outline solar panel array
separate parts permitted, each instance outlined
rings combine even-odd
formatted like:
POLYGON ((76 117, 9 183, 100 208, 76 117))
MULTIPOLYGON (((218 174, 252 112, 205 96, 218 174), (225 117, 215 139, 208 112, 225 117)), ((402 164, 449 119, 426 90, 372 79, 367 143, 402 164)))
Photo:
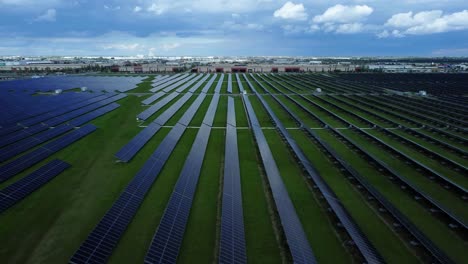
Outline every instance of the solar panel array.
MULTIPOLYGON (((242 95, 247 109, 247 111, 258 147, 264 168, 268 179, 279 216, 294 263, 302 264, 311 263, 317 263, 301 223, 284 184, 277 166, 262 130, 258 120, 247 95, 242 95)), ((253 87, 246 78, 245 79, 251 89, 253 87)))
POLYGON ((158 79, 154 79, 152 82, 152 87, 156 87, 157 85, 162 84, 171 80, 180 76, 182 74, 175 74, 173 75, 167 75, 163 77, 158 79))
POLYGON ((102 91, 115 92, 113 91, 125 92, 132 89, 146 77, 127 77, 129 76, 121 77, 97 76, 56 76, 52 77, 47 77, 31 79, 24 79, 0 82, 0 89, 20 91, 31 91, 29 92, 40 91, 45 92, 59 89, 64 90, 68 90, 76 88, 85 87, 89 90, 96 91, 102 91))
POLYGON ((220 246, 219 251, 219 263, 247 263, 245 240, 243 216, 241 183, 237 139, 236 117, 235 114, 234 99, 230 96, 228 99, 227 126, 226 131, 225 156, 224 171, 221 221, 220 246))
POLYGON ((178 93, 171 93, 159 101, 155 104, 151 106, 145 110, 141 113, 137 115, 137 118, 140 120, 146 120, 162 108, 179 95, 178 93))
POLYGON ((28 168, 73 143, 78 140, 95 131, 96 127, 93 125, 89 124, 72 132, 54 140, 24 155, 8 163, 4 164, 0 167, 0 182, 3 182, 28 168))
POLYGON ((236 79, 241 93, 244 93, 245 89, 244 91, 243 85, 239 77, 239 74, 236 73, 236 79))
POLYGON ((23 199, 33 192, 41 187, 66 169, 71 166, 65 162, 56 159, 48 163, 37 170, 33 172, 27 176, 0 190, 0 214, 23 199))
POLYGON ((7 131, 0 138, 0 153, 0 162, 5 161, 17 155, 30 149, 72 129, 72 126, 68 125, 67 122, 75 126, 79 126, 117 108, 119 105, 113 102, 126 97, 125 93, 113 96, 112 94, 106 94, 89 99, 55 110, 20 121, 20 125, 15 125, 21 128, 11 133, 7 131), (25 128, 24 125, 31 126, 25 128))
POLYGON ((210 77, 210 74, 206 74, 203 78, 189 89, 190 94, 191 93, 195 93, 200 86, 204 84, 203 83, 210 77))
MULTIPOLYGON (((313 166, 303 152, 278 118, 265 100, 258 93, 254 87, 251 87, 254 92, 281 133, 290 147, 305 169, 310 179, 312 179, 319 189, 323 196, 354 242, 368 263, 384 263, 383 259, 355 222, 341 203, 336 195, 313 166)), ((276 95, 270 93, 270 94, 276 102, 278 102, 293 119, 310 132, 314 133, 292 112, 289 109, 283 102, 278 99, 276 95)), ((269 93, 269 91, 264 87, 262 83, 258 82, 254 75, 250 74, 251 76, 265 92, 269 93)), ((261 79, 272 87, 275 88, 272 84, 260 76, 261 79)))
POLYGON ((176 78, 164 83, 158 85, 154 88, 149 90, 152 92, 155 92, 163 90, 167 88, 168 88, 171 90, 174 88, 179 86, 186 82, 192 78, 196 76, 194 75, 182 74, 184 75, 181 75, 176 78))
POLYGON ((165 92, 169 92, 176 88, 176 92, 180 93, 182 92, 194 83, 199 80, 202 76, 203 75, 195 75, 195 78, 192 79, 186 82, 186 83, 179 87, 171 88, 169 90, 169 87, 164 89, 163 91, 165 92))
MULTIPOLYGON (((145 259, 145 263, 175 263, 177 259, 178 254, 185 230, 201 170, 215 114, 216 111, 208 111, 205 115, 203 122, 200 128, 187 158, 178 179, 156 232, 154 236, 145 259)), ((219 96, 213 97, 209 107, 211 109, 216 109, 219 101, 219 96)), ((189 121, 182 118, 179 124, 188 125, 189 121)), ((202 93, 197 99, 205 99, 206 94, 202 93)), ((187 112, 195 113, 196 109, 189 109, 187 112)))
MULTIPOLYGON (((108 259, 126 228, 133 218, 142 202, 147 192, 157 178, 167 160, 185 131, 186 127, 180 123, 177 123, 166 136, 155 151, 128 185, 111 208, 105 215, 72 257, 69 263, 104 263, 108 259)), ((182 120, 192 119, 201 103, 200 100, 196 100, 181 119, 182 120)), ((206 94, 200 94, 199 97, 206 97, 206 94)))

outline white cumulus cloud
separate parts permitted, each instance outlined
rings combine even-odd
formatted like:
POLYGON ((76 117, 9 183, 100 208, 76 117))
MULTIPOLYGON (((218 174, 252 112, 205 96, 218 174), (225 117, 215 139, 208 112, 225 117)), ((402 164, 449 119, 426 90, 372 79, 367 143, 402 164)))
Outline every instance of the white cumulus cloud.
POLYGON ((383 32, 377 36, 379 37, 389 37, 389 36, 400 37, 404 35, 421 35, 439 33, 468 29, 468 10, 464 10, 462 11, 444 15, 443 11, 439 10, 433 10, 431 11, 424 11, 416 13, 411 12, 395 14, 386 22, 385 26, 389 28, 394 28, 398 29, 399 34, 388 34, 388 35, 383 32))
POLYGON ((295 4, 292 2, 288 1, 279 9, 274 12, 274 17, 283 19, 292 20, 298 20, 302 21, 306 20, 308 16, 305 9, 303 4, 295 4))
POLYGON ((136 14, 137 13, 141 11, 143 9, 139 6, 135 6, 133 10, 136 14))
POLYGON ((349 6, 338 4, 334 6, 327 9, 323 14, 315 16, 313 19, 313 23, 349 23, 361 21, 373 13, 373 8, 366 5, 361 5, 349 6))

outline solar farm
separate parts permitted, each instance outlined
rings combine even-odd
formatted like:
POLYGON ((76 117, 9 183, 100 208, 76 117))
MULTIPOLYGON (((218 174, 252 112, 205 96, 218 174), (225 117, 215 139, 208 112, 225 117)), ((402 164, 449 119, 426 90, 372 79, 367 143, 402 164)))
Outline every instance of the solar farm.
POLYGON ((468 76, 461 74, 289 73, 219 73, 213 74, 180 73, 145 76, 62 76, 0 82, 0 263, 356 263, 467 263, 468 235, 468 76))

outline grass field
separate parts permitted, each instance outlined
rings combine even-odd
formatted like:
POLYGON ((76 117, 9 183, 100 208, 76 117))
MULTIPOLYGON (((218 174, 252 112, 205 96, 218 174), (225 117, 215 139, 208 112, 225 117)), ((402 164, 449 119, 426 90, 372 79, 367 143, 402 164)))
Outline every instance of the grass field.
MULTIPOLYGON (((259 98, 261 96, 347 211, 354 222, 387 263, 422 263, 428 261, 429 252, 421 246, 415 246, 414 238, 390 216, 381 210, 379 204, 362 189, 310 133, 301 128, 291 114, 295 115, 348 164, 412 223, 443 252, 457 263, 466 263, 467 240, 459 232, 463 228, 454 229, 442 218, 431 212, 430 208, 416 199, 350 146, 349 139, 386 164, 464 222, 468 221, 468 211, 464 199, 388 149, 378 145, 369 134, 463 187, 468 187, 468 180, 464 172, 447 166, 403 140, 411 140, 463 166, 468 166, 468 158, 416 136, 401 128, 394 127, 390 121, 412 128, 429 123, 422 118, 417 118, 376 103, 374 108, 364 102, 379 101, 379 94, 365 101, 375 90, 371 86, 329 81, 320 74, 239 75, 240 79, 262 128, 277 167, 318 263, 359 263, 364 260, 343 225, 338 220, 315 184, 307 175, 298 159, 280 133, 259 98), (316 87, 333 94, 312 95, 316 87), (360 96, 348 95, 349 91, 359 91, 360 96), (246 77, 258 93, 258 97, 249 86, 246 77), (386 132, 385 128, 392 128, 393 137, 386 132), (268 93, 287 93, 292 95, 279 94, 274 97, 268 93), (277 100, 291 110, 289 114, 277 100), (398 117, 409 117, 415 121, 409 121, 398 117), (368 123, 354 114, 373 122, 368 123), (338 128, 338 133, 329 128, 338 128)), ((48 162, 57 158, 70 163, 72 167, 0 215, 0 263, 64 263, 68 261, 173 127, 187 111, 211 77, 206 80, 189 99, 145 145, 129 163, 119 162, 114 155, 135 136, 182 97, 196 82, 143 122, 136 121, 135 117, 149 107, 140 102, 152 95, 150 91, 155 75, 150 75, 118 102, 121 107, 90 122, 98 127, 96 131, 10 179, 0 184, 0 190, 26 176, 48 162)), ((245 103, 235 76, 232 76, 233 95, 227 95, 227 76, 225 75, 207 148, 178 256, 177 263, 218 263, 224 169, 225 153, 228 97, 233 96, 236 114, 246 252, 248 263, 280 263, 291 262, 291 256, 265 171, 245 108, 245 103)), ((187 128, 114 249, 108 263, 139 263, 143 261, 212 99, 219 77, 218 75, 187 128)), ((467 144, 422 127, 419 132, 467 151, 467 144)), ((430 103, 429 99, 419 98, 414 107, 430 103)), ((464 132, 447 130, 468 140, 464 132)), ((4 166, 16 157, 0 164, 4 166)), ((166 95, 151 104, 159 103, 166 95)), ((333 75, 337 81, 341 77, 333 75)))

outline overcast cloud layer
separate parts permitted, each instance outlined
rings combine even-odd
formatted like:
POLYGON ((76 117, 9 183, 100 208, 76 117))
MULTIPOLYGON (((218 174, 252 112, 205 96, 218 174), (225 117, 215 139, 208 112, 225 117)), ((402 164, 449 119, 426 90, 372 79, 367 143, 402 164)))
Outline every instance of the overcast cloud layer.
POLYGON ((339 1, 311 0, 303 1, 243 0, 230 1, 222 0, 126 0, 102 1, 80 0, 0 0, 0 55, 157 55, 186 55, 191 56, 245 55, 362 56, 468 56, 468 7, 463 0, 394 0, 390 1, 378 0, 361 0, 339 1))

